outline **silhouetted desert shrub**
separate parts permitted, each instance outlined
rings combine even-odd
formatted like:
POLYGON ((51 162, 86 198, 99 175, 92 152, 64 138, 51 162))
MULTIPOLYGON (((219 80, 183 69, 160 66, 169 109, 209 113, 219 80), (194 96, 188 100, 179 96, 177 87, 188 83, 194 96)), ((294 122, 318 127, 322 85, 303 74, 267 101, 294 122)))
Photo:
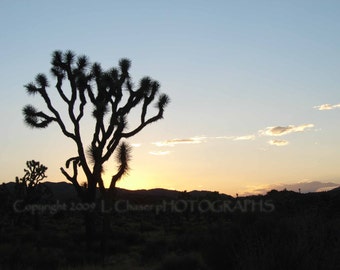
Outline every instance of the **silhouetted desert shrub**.
POLYGON ((207 239, 204 243, 205 247, 202 251, 203 257, 207 265, 209 265, 210 269, 233 269, 234 265, 236 264, 237 256, 235 252, 235 242, 239 240, 237 234, 233 234, 232 228, 219 226, 210 231, 208 235, 207 239))
POLYGON ((147 240, 141 251, 142 259, 143 262, 147 263, 151 261, 158 261, 165 255, 169 252, 168 246, 169 246, 167 242, 163 239, 156 239, 152 240, 147 240))
POLYGON ((154 224, 150 223, 152 222, 147 222, 143 221, 141 222, 140 223, 139 228, 141 233, 147 232, 151 232, 154 231, 159 230, 159 227, 154 224))
POLYGON ((112 231, 111 236, 114 239, 120 239, 126 242, 128 243, 126 244, 132 245, 142 243, 144 240, 143 236, 138 232, 129 230, 127 231, 121 230, 119 231, 112 231))
POLYGON ((33 269, 31 270, 40 269, 49 269, 53 270, 56 269, 65 262, 62 250, 49 248, 50 249, 43 249, 39 250, 28 244, 22 244, 19 246, 1 246, 0 250, 2 255, 1 264, 1 269, 21 270, 26 269, 33 269))
POLYGON ((161 264, 156 270, 174 270, 172 269, 181 270, 204 270, 208 269, 204 263, 202 258, 200 254, 196 253, 191 253, 182 255, 171 254, 166 256, 163 260, 161 264))
MULTIPOLYGON (((339 242, 334 242, 326 236, 329 232, 332 236, 336 236, 336 233, 331 231, 327 223, 322 222, 315 217, 300 217, 282 217, 274 221, 269 219, 268 221, 271 226, 267 226, 267 237, 259 230, 260 224, 252 227, 244 231, 240 240, 242 243, 236 251, 237 259, 236 269, 312 269, 336 269, 336 266, 334 249, 339 246, 339 242)), ((261 226, 265 224, 263 220, 261 226)))
POLYGON ((185 224, 186 228, 184 232, 182 229, 181 233, 177 233, 173 240, 171 244, 173 250, 177 251, 179 250, 188 252, 193 251, 201 250, 206 248, 207 240, 209 243, 209 230, 207 226, 191 224, 185 224))

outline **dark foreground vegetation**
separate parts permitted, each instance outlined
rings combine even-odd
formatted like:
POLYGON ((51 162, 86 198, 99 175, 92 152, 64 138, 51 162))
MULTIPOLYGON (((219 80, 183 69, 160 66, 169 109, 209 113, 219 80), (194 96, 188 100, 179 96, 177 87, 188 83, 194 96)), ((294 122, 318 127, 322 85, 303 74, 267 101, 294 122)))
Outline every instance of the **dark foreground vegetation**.
POLYGON ((104 236, 101 229, 96 230, 96 240, 90 249, 86 244, 83 214, 92 208, 97 221, 96 227, 101 228, 104 211, 111 210, 102 208, 99 201, 94 205, 85 205, 78 202, 72 186, 65 183, 54 184, 46 183, 47 187, 53 195, 34 205, 41 207, 49 205, 34 212, 29 206, 16 203, 13 184, 3 184, 0 188, 0 269, 131 269, 169 270, 174 269, 277 269, 340 269, 340 190, 335 190, 327 192, 303 194, 287 191, 272 191, 263 196, 236 198, 214 192, 179 192, 163 190, 135 191, 117 190, 116 203, 112 213, 112 228, 104 236))

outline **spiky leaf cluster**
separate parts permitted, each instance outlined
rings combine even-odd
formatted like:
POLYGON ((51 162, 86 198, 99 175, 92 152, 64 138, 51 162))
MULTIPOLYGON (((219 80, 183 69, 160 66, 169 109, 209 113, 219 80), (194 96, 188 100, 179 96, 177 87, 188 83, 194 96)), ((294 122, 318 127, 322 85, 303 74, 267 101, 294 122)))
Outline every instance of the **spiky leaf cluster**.
POLYGON ((47 115, 42 112, 38 112, 32 105, 26 105, 23 109, 24 119, 25 123, 29 126, 35 128, 45 128, 54 120, 53 117, 51 117, 47 115))
POLYGON ((129 166, 128 164, 131 159, 131 148, 127 143, 123 142, 124 143, 121 143, 117 150, 116 158, 117 162, 119 165, 119 171, 124 171, 124 173, 128 172, 129 168, 129 166))

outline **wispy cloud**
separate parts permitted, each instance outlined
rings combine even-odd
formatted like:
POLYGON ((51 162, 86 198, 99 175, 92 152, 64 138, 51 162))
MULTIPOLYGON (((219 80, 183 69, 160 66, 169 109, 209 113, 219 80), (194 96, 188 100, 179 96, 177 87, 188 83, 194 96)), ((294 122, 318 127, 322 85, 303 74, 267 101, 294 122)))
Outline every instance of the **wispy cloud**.
POLYGON ((222 139, 231 140, 235 138, 235 136, 218 136, 216 137, 212 137, 215 139, 222 139))
MULTIPOLYGON (((238 136, 216 136, 214 137, 198 136, 187 138, 180 138, 170 139, 162 141, 154 142, 152 144, 158 147, 173 147, 177 145, 192 144, 199 144, 209 142, 216 140, 242 141, 251 141, 255 140, 259 135, 272 136, 281 136, 286 135, 291 133, 302 132, 314 127, 314 124, 304 124, 297 126, 292 125, 286 126, 278 126, 268 127, 263 130, 258 131, 258 134, 254 134, 238 136)), ((286 140, 271 140, 267 142, 272 145, 279 146, 284 146, 290 143, 286 140)))
POLYGON ((193 138, 181 139, 172 139, 158 142, 152 143, 155 145, 159 147, 168 146, 172 147, 179 144, 199 144, 205 141, 206 137, 191 137, 193 138))
POLYGON ((132 143, 131 146, 134 147, 139 147, 143 144, 139 143, 132 143))
POLYGON ((255 138, 255 135, 245 135, 247 136, 243 136, 233 137, 234 142, 235 141, 248 140, 255 140, 256 136, 255 138))
POLYGON ((326 110, 332 110, 338 108, 340 108, 340 104, 330 105, 332 104, 321 104, 323 105, 314 106, 313 108, 321 111, 326 110))
POLYGON ((175 138, 177 139, 172 139, 151 143, 159 147, 174 147, 175 145, 184 144, 199 144, 207 142, 213 140, 220 139, 238 141, 255 140, 256 136, 254 135, 247 135, 243 136, 223 136, 211 137, 199 136, 188 138, 181 139, 175 138))
POLYGON ((221 139, 237 141, 246 140, 255 140, 256 136, 254 135, 246 135, 242 136, 225 136, 211 137, 211 139, 221 139))
POLYGON ((167 155, 171 153, 170 151, 150 151, 149 154, 158 156, 162 156, 167 155))
POLYGON ((280 146, 284 146, 289 144, 290 143, 286 140, 270 140, 268 143, 271 145, 280 146))
POLYGON ((271 136, 280 136, 290 134, 290 133, 301 132, 305 131, 307 129, 314 127, 314 124, 302 124, 304 125, 296 126, 292 125, 286 126, 280 126, 268 127, 263 130, 262 130, 258 132, 262 135, 271 136))

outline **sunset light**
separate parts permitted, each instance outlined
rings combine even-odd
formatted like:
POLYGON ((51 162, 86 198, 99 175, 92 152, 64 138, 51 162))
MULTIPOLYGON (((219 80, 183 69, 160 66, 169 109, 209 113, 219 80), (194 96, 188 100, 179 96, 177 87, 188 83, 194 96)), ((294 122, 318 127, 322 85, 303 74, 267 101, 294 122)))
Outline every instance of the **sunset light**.
POLYGON ((0 100, 0 270, 95 270, 181 270, 254 270, 258 269, 293 270, 340 269, 340 0, 95 0, 0 0, 0 79, 2 96, 0 100))
MULTIPOLYGON (((24 125, 22 109, 28 103, 44 109, 43 101, 37 96, 27 96, 24 87, 39 73, 45 73, 50 82, 49 92, 55 105, 63 112, 62 101, 55 91, 53 78, 49 73, 51 53, 55 50, 71 50, 80 55, 87 55, 91 63, 99 61, 105 69, 116 65, 124 56, 132 61, 130 75, 135 86, 146 75, 160 83, 160 91, 167 94, 171 101, 164 111, 163 119, 150 125, 134 136, 125 140, 131 147, 130 171, 116 185, 128 189, 146 189, 159 188, 183 190, 211 190, 233 195, 237 194, 262 193, 273 188, 290 187, 296 190, 315 191, 326 183, 340 184, 340 130, 339 126, 340 108, 339 52, 338 43, 339 21, 336 7, 304 1, 295 4, 285 1, 247 1, 248 4, 223 2, 185 1, 178 6, 171 3, 152 1, 153 9, 135 0, 131 9, 128 4, 105 1, 106 7, 99 14, 93 3, 87 3, 81 14, 56 3, 42 4, 39 0, 25 3, 2 4, 2 89, 5 94, 2 100, 2 120, 1 182, 13 181, 15 177, 22 174, 22 164, 31 159, 39 160, 49 168, 47 181, 57 182, 68 181, 60 171, 67 159, 77 154, 75 146, 54 123, 44 130, 33 130, 24 125), (129 20, 123 23, 124 10, 130 10, 129 20), (51 14, 57 14, 65 11, 62 22, 51 14), (97 18, 93 23, 83 17, 97 18), (311 182, 320 183, 312 187, 311 182), (41 7, 45 12, 38 12, 41 7)), ((94 128, 90 107, 81 123, 84 146, 89 147, 94 128)), ((113 157, 104 164, 103 182, 107 185, 119 166, 113 157)), ((140 121, 140 107, 136 107, 128 117, 128 129, 133 130, 140 121)), ((76 9, 76 2, 66 4, 76 9)), ((147 113, 157 113, 154 106, 147 113)), ((80 174, 80 183, 86 178, 80 174)))

